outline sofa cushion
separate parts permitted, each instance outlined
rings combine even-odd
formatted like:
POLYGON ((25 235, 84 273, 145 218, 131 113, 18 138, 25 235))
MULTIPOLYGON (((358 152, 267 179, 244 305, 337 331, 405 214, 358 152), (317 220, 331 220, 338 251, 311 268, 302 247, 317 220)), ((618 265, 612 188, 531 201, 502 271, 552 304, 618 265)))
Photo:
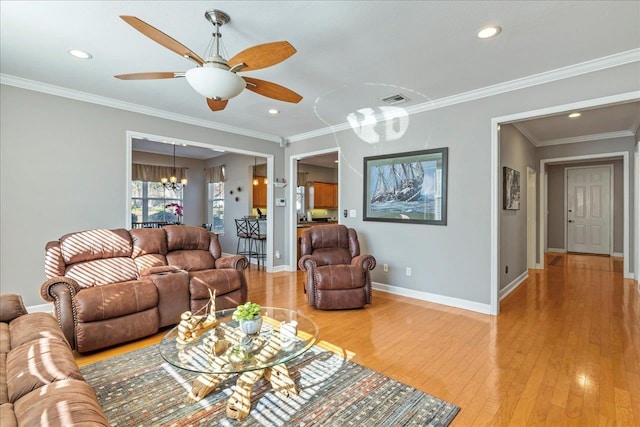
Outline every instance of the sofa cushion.
POLYGON ((73 379, 56 381, 26 395, 14 403, 15 416, 20 425, 33 426, 108 426, 105 415, 99 405, 93 389, 86 382, 73 379))
POLYGON ((366 284, 366 272, 361 266, 341 265, 327 265, 316 268, 316 285, 318 290, 352 289, 362 287, 366 284))
POLYGON ((10 337, 10 345, 12 349, 30 341, 37 340, 43 338, 54 338, 60 340, 67 345, 66 339, 56 320, 51 314, 40 312, 26 314, 16 319, 9 324, 10 337))
POLYGON ((7 353, 0 353, 0 404, 4 404, 9 402, 8 396, 7 383, 7 378, 6 363, 7 353))
POLYGON ((13 294, 4 294, 0 300, 0 322, 9 322, 18 317, 22 315, 27 313, 27 311, 20 296, 13 294))
POLYGON ((124 229, 116 229, 112 230, 102 229, 84 231, 68 234, 60 238, 60 245, 63 258, 67 265, 80 262, 106 258, 125 257, 130 257, 132 253, 132 244, 131 237, 128 231, 124 229))
POLYGON ((17 427, 18 425, 14 412, 13 404, 9 403, 2 403, 0 406, 0 420, 2 420, 2 427, 17 427))
POLYGON ((139 229, 133 229, 129 231, 133 242, 133 247, 132 256, 135 258, 139 256, 150 254, 155 254, 166 255, 167 251, 167 237, 164 229, 143 228, 139 229))
POLYGON ((209 289, 216 290, 216 295, 220 296, 241 288, 242 282, 241 277, 241 273, 236 270, 228 269, 219 269, 215 270, 208 270, 192 272, 189 273, 190 281, 190 292, 192 300, 209 298, 209 289))
POLYGON ((168 251, 183 250, 199 250, 208 251, 210 243, 210 235, 212 234, 205 229, 200 227, 172 225, 163 228, 167 236, 168 251))
POLYGON ((88 287, 131 280, 135 280, 138 276, 138 271, 135 263, 131 257, 117 257, 115 258, 108 258, 95 260, 73 264, 67 267, 65 272, 65 276, 76 280, 81 287, 88 287))
POLYGON ((37 340, 33 340, 14 348, 7 355, 6 361, 8 402, 14 403, 23 396, 30 392, 50 383, 69 378, 84 380, 75 362, 74 357, 67 343, 55 338, 42 338, 37 340))
POLYGON ((134 261, 138 270, 139 275, 142 276, 148 274, 148 270, 159 267, 166 266, 168 263, 165 255, 159 254, 148 254, 146 255, 142 255, 135 258, 134 257, 134 261))
POLYGON ((215 260, 209 252, 204 250, 175 250, 167 254, 167 262, 171 265, 187 271, 195 271, 206 270, 215 268, 215 260))
POLYGON ((9 324, 2 322, 0 325, 0 354, 9 352, 11 348, 10 339, 9 324))
POLYGON ((105 320, 140 312, 156 307, 158 303, 158 292, 151 279, 142 279, 133 281, 114 283, 108 285, 83 289, 77 294, 75 299, 78 322, 89 322, 105 320))
POLYGON ((350 264, 351 260, 351 256, 349 253, 348 249, 341 247, 334 247, 332 248, 323 248, 315 249, 312 255, 316 262, 318 266, 333 264, 350 264))

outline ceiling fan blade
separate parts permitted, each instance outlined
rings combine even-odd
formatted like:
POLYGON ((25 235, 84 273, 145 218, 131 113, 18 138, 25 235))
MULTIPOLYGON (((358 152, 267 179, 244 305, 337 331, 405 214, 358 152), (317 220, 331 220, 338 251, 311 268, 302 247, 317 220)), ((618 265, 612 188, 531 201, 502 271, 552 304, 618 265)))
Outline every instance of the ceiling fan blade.
POLYGON ((168 79, 173 78, 184 77, 184 72, 143 72, 141 73, 135 73, 115 75, 116 78, 123 80, 135 80, 158 79, 168 79))
POLYGON ((285 60, 297 52, 295 48, 291 44, 286 41, 278 41, 254 46, 246 49, 233 56, 228 62, 230 67, 243 63, 246 65, 240 70, 246 71, 264 68, 277 64, 285 60))
POLYGON ((194 61, 201 65, 205 62, 201 57, 174 39, 161 31, 134 16, 121 15, 120 18, 122 19, 134 28, 157 43, 186 58, 194 61))
POLYGON ((298 103, 303 98, 299 94, 287 88, 274 83, 258 79, 246 77, 242 78, 248 83, 246 87, 248 89, 263 96, 278 100, 294 103, 298 103))
POLYGON ((207 98, 207 103, 209 107, 212 111, 219 111, 224 110, 228 102, 228 100, 220 100, 220 101, 209 98, 207 98))

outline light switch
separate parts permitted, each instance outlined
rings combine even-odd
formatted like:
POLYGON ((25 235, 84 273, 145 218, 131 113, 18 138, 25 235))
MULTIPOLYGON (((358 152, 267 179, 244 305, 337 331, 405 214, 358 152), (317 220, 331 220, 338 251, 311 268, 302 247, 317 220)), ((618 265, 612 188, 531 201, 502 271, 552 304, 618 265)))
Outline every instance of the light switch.
POLYGON ((355 218, 357 213, 356 214, 356 210, 355 209, 351 209, 350 212, 350 217, 355 218))

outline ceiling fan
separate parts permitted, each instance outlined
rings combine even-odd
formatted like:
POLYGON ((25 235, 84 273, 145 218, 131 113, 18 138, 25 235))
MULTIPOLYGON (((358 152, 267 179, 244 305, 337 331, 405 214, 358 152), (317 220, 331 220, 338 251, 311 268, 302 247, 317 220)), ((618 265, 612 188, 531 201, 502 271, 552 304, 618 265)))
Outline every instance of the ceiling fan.
POLYGON ((230 16, 222 11, 213 9, 205 11, 205 17, 214 25, 213 44, 208 51, 209 55, 204 59, 171 37, 136 17, 124 15, 120 16, 124 21, 149 38, 172 51, 196 63, 197 66, 184 72, 148 72, 116 75, 115 77, 124 80, 164 79, 185 77, 194 90, 207 98, 207 104, 212 111, 219 111, 225 108, 229 100, 242 92, 245 88, 269 98, 297 104, 303 97, 287 88, 268 81, 237 75, 237 71, 249 71, 268 67, 278 64, 296 53, 296 49, 286 41, 273 42, 254 46, 244 50, 227 60, 220 55, 220 27, 230 21, 230 16))

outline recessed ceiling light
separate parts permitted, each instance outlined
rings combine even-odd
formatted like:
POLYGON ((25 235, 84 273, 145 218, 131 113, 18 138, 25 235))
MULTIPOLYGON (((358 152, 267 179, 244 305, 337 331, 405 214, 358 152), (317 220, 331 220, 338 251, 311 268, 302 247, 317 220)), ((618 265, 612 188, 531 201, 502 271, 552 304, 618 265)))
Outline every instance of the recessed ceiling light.
POLYGON ((334 160, 334 163, 339 163, 339 160, 334 160))
POLYGON ((268 113, 272 115, 276 115, 279 114, 280 111, 278 109, 272 108, 268 110, 268 113))
POLYGON ((77 58, 82 59, 91 59, 92 55, 89 53, 82 50, 76 49, 69 49, 67 52, 71 55, 77 58))
POLYGON ((493 26, 488 26, 483 28, 478 31, 477 36, 478 38, 485 39, 490 38, 496 36, 501 32, 501 28, 499 26, 491 25, 493 26))
POLYGON ((577 112, 576 112, 569 114, 568 118, 576 118, 581 116, 581 113, 577 112))

